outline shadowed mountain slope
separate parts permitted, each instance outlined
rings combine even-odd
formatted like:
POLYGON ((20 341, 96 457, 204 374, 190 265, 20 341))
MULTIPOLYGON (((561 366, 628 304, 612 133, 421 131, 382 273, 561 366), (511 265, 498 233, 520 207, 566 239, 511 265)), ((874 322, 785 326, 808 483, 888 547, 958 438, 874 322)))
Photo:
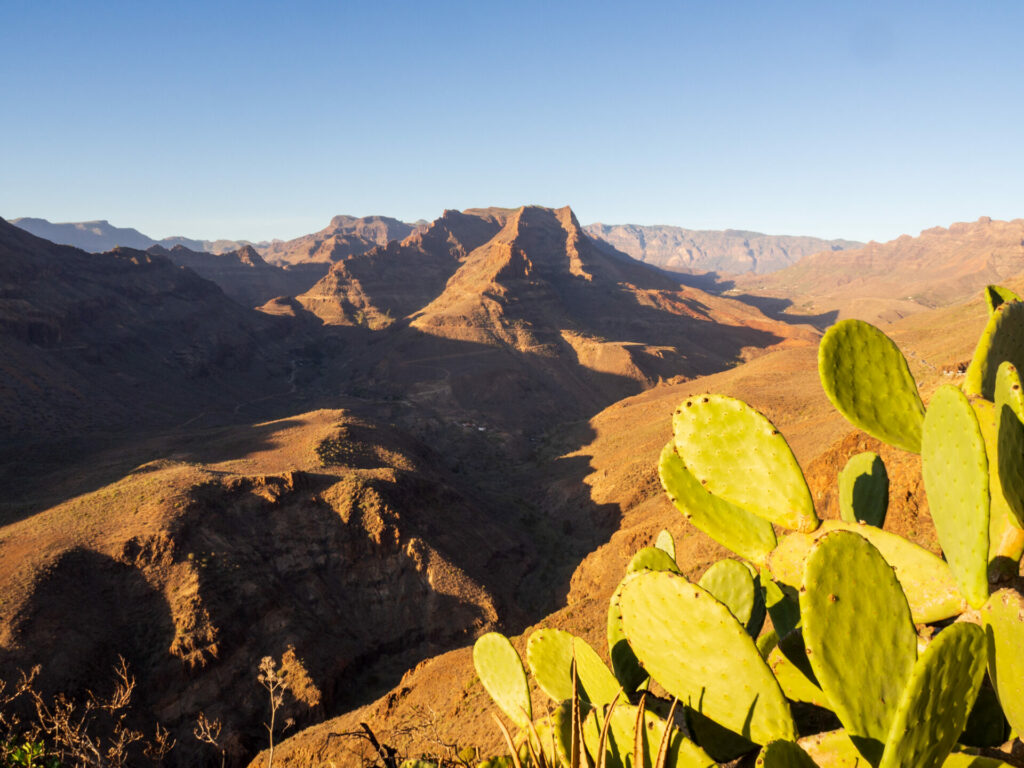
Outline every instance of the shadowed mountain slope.
POLYGON ((975 222, 954 224, 947 228, 937 227, 923 231, 918 237, 903 236, 887 243, 871 243, 859 249, 815 254, 786 269, 764 276, 745 275, 735 279, 736 288, 755 294, 787 299, 793 302, 793 309, 805 315, 837 309, 840 317, 856 317, 873 322, 889 322, 928 309, 965 301, 989 283, 998 283, 1024 271, 1024 219, 999 221, 984 217, 975 222))
POLYGON ((105 254, 93 254, 48 242, 0 220, 0 431, 6 436, 4 452, 27 442, 50 443, 91 430, 107 431, 172 423, 200 416, 206 409, 230 413, 246 401, 291 391, 293 349, 307 342, 295 322, 247 310, 227 298, 216 285, 158 255, 124 248, 105 254))
POLYGON ((584 227, 587 233, 606 242, 637 260, 672 272, 689 273, 715 272, 733 274, 752 272, 762 274, 784 268, 813 253, 860 247, 861 243, 842 239, 831 240, 802 236, 778 236, 739 230, 691 230, 673 226, 611 225, 596 223, 584 227))
POLYGON ((184 266, 221 287, 225 294, 246 307, 257 307, 276 297, 297 295, 307 290, 321 278, 326 270, 325 266, 317 264, 299 264, 285 268, 267 263, 254 247, 246 245, 238 249, 217 254, 194 251, 180 244, 168 249, 160 245, 148 247, 147 252, 163 256, 179 266, 184 266))

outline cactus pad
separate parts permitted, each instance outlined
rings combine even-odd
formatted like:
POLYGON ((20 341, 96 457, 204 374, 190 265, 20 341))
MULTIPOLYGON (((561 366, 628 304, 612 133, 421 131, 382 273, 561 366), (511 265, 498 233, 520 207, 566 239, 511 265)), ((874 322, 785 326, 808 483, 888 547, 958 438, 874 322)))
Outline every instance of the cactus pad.
POLYGON ((654 546, 666 552, 674 561, 676 556, 675 543, 671 533, 667 530, 663 528, 659 533, 654 546))
POLYGON ((996 285, 988 285, 985 290, 985 297, 988 310, 990 316, 1004 303, 1012 301, 1019 301, 1020 297, 1012 291, 1004 287, 996 285))
POLYGON ((483 635, 474 643, 473 656, 474 666, 485 689, 495 703, 510 720, 521 728, 526 728, 532 719, 532 705, 526 673, 519 655, 508 639, 500 633, 492 632, 483 635))
MULTIPOLYGON (((1001 478, 1000 461, 1007 465, 1006 458, 1003 453, 1007 448, 999 449, 999 428, 997 424, 997 405, 980 398, 973 398, 970 402, 977 418, 985 444, 988 461, 990 496, 988 564, 988 577, 990 581, 1000 581, 1017 574, 1019 560, 1024 550, 1024 532, 1016 525, 1016 518, 1008 500, 1001 478)), ((1012 427, 1017 418, 1007 407, 1007 419, 1001 424, 1004 430, 1012 427)), ((1010 476, 1011 485, 1014 481, 1020 482, 1020 477, 1010 476)), ((1024 464, 1024 453, 1019 460, 1024 464)), ((999 387, 997 377, 997 396, 999 387)), ((1024 465, 1019 471, 1024 472, 1024 465)))
POLYGON ((958 622, 940 632, 927 648, 915 666, 899 703, 879 768, 939 768, 964 729, 985 673, 986 644, 984 631, 977 624, 958 622))
POLYGON ((665 551, 656 547, 645 547, 636 552, 627 566, 626 574, 644 570, 665 570, 680 573, 675 560, 665 551))
POLYGON ((1018 734, 1024 734, 1024 654, 1024 596, 1008 588, 992 593, 982 612, 987 640, 989 674, 1005 715, 1011 726, 1018 734))
POLYGON ((776 741, 765 746, 757 757, 756 764, 757 768, 816 768, 816 764, 805 751, 794 742, 782 741, 776 741))
POLYGON ((794 631, 780 639, 778 644, 768 655, 767 661, 787 698, 830 709, 829 701, 822 691, 811 666, 805 648, 801 631, 794 631))
POLYGON ((855 455, 850 458, 839 475, 839 499, 841 518, 847 522, 854 523, 861 521, 879 528, 883 525, 888 505, 889 481, 884 464, 879 456, 872 452, 864 452, 855 455))
POLYGON ((880 440, 915 453, 919 452, 924 412, 924 407, 904 356, 896 346, 882 331, 863 321, 847 319, 830 327, 820 342, 818 358, 819 375, 827 396, 836 408, 854 425, 880 440))
POLYGON ((687 468, 675 449, 674 443, 670 442, 662 451, 659 463, 659 473, 662 484, 673 504, 694 526, 739 556, 762 565, 778 541, 770 522, 709 493, 687 468))
POLYGON ((722 395, 709 395, 689 397, 674 411, 673 422, 675 446, 685 465, 711 494, 783 527, 807 532, 819 526, 811 495, 801 470, 785 438, 765 417, 742 401, 722 395))
MULTIPOLYGON (((1012 363, 1004 361, 997 370, 995 392, 995 418, 997 431, 996 474, 1013 522, 1018 528, 1024 527, 1024 393, 1018 371, 1012 363)), ((990 451, 989 458, 991 463, 993 458, 990 451)))
POLYGON ((1019 368, 1024 364, 1024 302, 1013 301, 1000 304, 989 318, 967 370, 962 386, 964 393, 970 396, 979 395, 989 400, 994 400, 995 380, 998 367, 1003 361, 1008 361, 1019 368))
MULTIPOLYGON (((699 581, 699 585, 728 607, 734 617, 755 637, 758 631, 751 632, 752 621, 758 618, 758 601, 763 602, 759 588, 745 565, 735 560, 726 559, 717 562, 707 569, 699 581)), ((763 623, 763 608, 760 613, 760 619, 763 623)))
MULTIPOLYGON (((621 581, 610 600, 607 622, 607 635, 610 657, 615 677, 626 691, 631 693, 637 689, 648 676, 640 665, 628 643, 623 627, 620 603, 622 584, 621 581)), ((636 553, 627 567, 627 574, 645 570, 667 570, 675 573, 679 573, 676 561, 660 548, 645 548, 636 553)))
POLYGON ((583 640, 561 630, 553 629, 541 629, 531 634, 527 644, 527 662, 539 686, 551 698, 558 703, 571 699, 573 694, 572 675, 572 661, 575 654, 580 699, 596 706, 602 706, 609 703, 619 691, 619 684, 594 650, 583 640))
POLYGON ((825 768, 869 768, 869 763, 859 753, 845 730, 841 729, 817 734, 800 739, 798 743, 814 761, 816 765, 825 768))
POLYGON ((810 535, 791 534, 783 538, 769 559, 769 566, 772 576, 778 581, 795 588, 801 587, 806 559, 814 542, 830 532, 840 530, 854 532, 871 542, 893 568, 909 603, 915 623, 930 623, 958 615, 966 609, 966 603, 958 588, 948 565, 940 558, 917 545, 892 533, 864 524, 851 524, 838 520, 826 520, 818 531, 810 535))
POLYGON ((645 668, 669 693, 723 726, 760 745, 778 739, 795 739, 795 728, 788 705, 774 677, 750 637, 725 606, 703 589, 670 572, 644 572, 628 576, 623 586, 621 601, 624 625, 631 646, 645 668))
POLYGON ((807 560, 800 597, 803 635, 811 665, 822 690, 859 751, 874 765, 880 757, 903 690, 917 659, 917 636, 906 599, 893 570, 875 547, 862 537, 850 532, 838 531, 823 536, 813 547, 807 560))
POLYGON ((973 607, 980 608, 988 597, 989 493, 989 470, 984 439, 976 416, 966 396, 956 387, 944 384, 934 393, 926 415, 922 438, 922 475, 931 513, 940 544, 961 592, 973 607))

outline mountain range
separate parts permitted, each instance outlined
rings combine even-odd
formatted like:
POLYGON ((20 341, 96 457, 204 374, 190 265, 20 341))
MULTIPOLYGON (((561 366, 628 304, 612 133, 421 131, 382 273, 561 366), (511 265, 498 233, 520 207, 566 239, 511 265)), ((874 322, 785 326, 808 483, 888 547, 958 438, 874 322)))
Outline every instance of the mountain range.
MULTIPOLYGON (((38 218, 14 218, 11 223, 56 243, 71 245, 92 252, 108 251, 118 246, 144 250, 156 245, 169 249, 179 245, 193 251, 220 253, 237 250, 243 246, 251 246, 269 262, 283 266, 304 263, 330 264, 408 236, 415 230, 427 226, 428 222, 407 223, 385 216, 357 217, 338 215, 323 230, 293 239, 258 242, 222 240, 210 241, 176 237, 155 240, 132 228, 118 228, 105 221, 54 223, 38 218)), ((670 226, 608 225, 597 223, 584 227, 587 233, 635 259, 669 271, 691 274, 714 271, 726 274, 751 272, 762 274, 785 267, 811 253, 859 247, 862 243, 797 236, 776 236, 739 230, 693 230, 670 226)))

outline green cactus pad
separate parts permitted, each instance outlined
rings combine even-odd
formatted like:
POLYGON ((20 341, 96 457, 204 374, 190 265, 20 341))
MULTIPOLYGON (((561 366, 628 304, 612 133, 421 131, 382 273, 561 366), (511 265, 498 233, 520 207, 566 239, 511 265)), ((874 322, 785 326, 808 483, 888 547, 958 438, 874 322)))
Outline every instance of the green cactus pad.
MULTIPOLYGON (((618 759, 631 765, 635 741, 635 729, 639 716, 639 708, 633 704, 621 703, 616 707, 611 716, 610 731, 610 741, 618 753, 618 759)), ((677 729, 671 736, 665 765, 680 768, 717 768, 715 762, 696 744, 677 729)), ((645 734, 643 738, 645 746, 643 763, 645 768, 652 768, 666 725, 665 719, 646 708, 644 714, 645 734)))
MULTIPOLYGON (((997 437, 996 476, 999 480, 999 487, 1007 505, 1013 524, 1020 528, 1024 527, 1024 390, 1016 367, 1009 362, 1003 362, 997 369, 994 406, 997 437)), ((991 463, 993 458, 990 451, 989 458, 991 463)))
POLYGON ((709 493, 687 468, 676 451, 674 443, 670 442, 662 451, 659 463, 659 473, 662 484, 673 504, 694 526, 739 556, 762 565, 778 541, 770 522, 709 493))
MULTIPOLYGON (((998 444, 999 439, 995 404, 980 398, 972 398, 971 402, 984 440, 988 462, 990 495, 988 563, 988 580, 1001 581, 1016 575, 1018 570, 1018 563, 1024 550, 1024 532, 1017 526, 1015 516, 1003 487, 999 466, 1002 450, 998 444)), ((1007 416, 1016 422, 1016 417, 1011 411, 1007 416)), ((1002 427, 1007 429, 1007 422, 1002 427)))
POLYGON ((904 356, 896 346, 882 331, 863 321, 848 318, 830 327, 820 342, 818 358, 819 375, 826 394, 835 407, 854 425, 880 440, 914 453, 920 452, 921 431, 925 409, 904 356))
POLYGON ((988 285, 985 290, 985 297, 990 317, 995 312, 998 307, 1007 302, 1020 300, 1019 296, 1011 290, 1001 286, 993 285, 988 285))
POLYGON ((846 731, 841 729, 822 733, 800 739, 798 743, 814 761, 816 765, 822 768, 869 768, 869 763, 857 750, 846 731))
POLYGON ((648 571, 628 576, 623 586, 621 604, 625 629, 631 646, 645 668, 670 694, 724 726, 761 745, 777 739, 795 739, 795 728, 788 705, 771 671, 760 655, 753 640, 725 606, 703 589, 672 573, 648 571))
POLYGON ((500 633, 492 632, 483 635, 475 641, 473 652, 474 667, 485 689, 498 707, 518 727, 525 728, 532 719, 532 705, 526 673, 519 655, 508 639, 500 633))
POLYGON ((659 533, 654 546, 666 552, 674 561, 676 556, 675 543, 671 533, 667 530, 663 528, 659 533))
POLYGON ((915 666, 899 703, 879 768, 938 768, 948 755, 965 727, 985 673, 986 647, 985 634, 980 626, 961 621, 941 631, 930 644, 915 666))
POLYGON ((803 635, 812 668, 823 691, 860 752, 875 765, 880 757, 904 687, 911 674, 917 655, 917 636, 907 602, 893 569, 877 549, 864 538, 848 531, 836 531, 823 536, 813 547, 807 560, 800 597, 803 635))
POLYGON ((690 397, 679 406, 673 416, 675 446, 685 465, 711 494, 783 527, 806 532, 819 526, 811 495, 801 470, 785 438, 765 417, 742 401, 722 395, 708 395, 690 397))
POLYGON ((817 768, 816 764, 806 752, 794 742, 784 741, 776 741, 765 746, 757 757, 756 764, 757 768, 817 768))
POLYGON ((556 756, 563 765, 571 765, 570 759, 572 740, 572 707, 570 701, 562 701, 551 714, 551 726, 554 738, 556 756))
POLYGON ((974 755, 968 752, 953 752, 942 762, 942 768, 1012 768, 1011 764, 993 758, 974 755))
POLYGON ((989 494, 989 470, 984 439, 974 410, 965 395, 955 387, 943 384, 934 394, 927 412, 922 437, 922 475, 932 517, 940 544, 961 592, 973 607, 981 608, 988 596, 989 494))
MULTIPOLYGON (((726 559, 715 563, 707 569, 698 583, 717 599, 728 607, 738 621, 747 628, 748 632, 756 637, 757 631, 751 631, 752 620, 758 619, 758 603, 763 601, 759 587, 745 565, 736 560, 726 559)), ((763 608, 759 616, 763 623, 763 608)))
MULTIPOLYGON (((626 691, 632 693, 649 677, 640 665, 628 643, 622 625, 620 602, 622 583, 620 582, 610 600, 607 622, 607 635, 609 650, 614 675, 626 691)), ((645 548, 636 553, 627 567, 627 574, 645 570, 664 570, 679 573, 676 561, 660 548, 645 548)))
POLYGON ((828 533, 842 530, 856 533, 871 542, 893 568, 909 603, 915 623, 931 623, 961 614, 967 607, 948 566, 942 559, 902 537, 865 524, 850 524, 840 520, 826 520, 818 531, 811 535, 791 534, 783 538, 769 560, 770 572, 776 580, 795 588, 801 587, 806 559, 814 543, 828 533))
POLYGON ((656 547, 644 547, 635 553, 626 569, 626 574, 646 570, 665 570, 680 573, 675 560, 665 551, 656 547))
POLYGON ((759 575, 759 580, 762 586, 767 612, 771 619, 773 629, 779 637, 784 636, 800 624, 798 594, 799 578, 795 586, 774 581, 768 570, 764 568, 759 575))
POLYGON ((769 653, 767 661, 787 698, 794 701, 799 701, 825 708, 831 708, 828 699, 822 691, 808 659, 801 631, 797 630, 790 633, 781 639, 776 647, 769 653))
POLYGON ((1008 361, 1019 368, 1024 364, 1024 302, 1014 301, 1000 304, 989 318, 966 372, 962 386, 964 393, 970 396, 981 396, 989 400, 994 400, 995 382, 998 367, 1004 361, 1008 361))
POLYGON ((779 637, 775 629, 770 629, 756 638, 756 645, 761 656, 768 661, 770 654, 777 646, 779 641, 779 637))
POLYGON ((989 676, 996 691, 1004 713, 1010 725, 1017 734, 1024 734, 1024 633, 1024 596, 1012 590, 1003 589, 993 593, 981 611, 987 639, 989 676))
POLYGON ((562 630, 548 628, 535 631, 530 636, 527 643, 527 662, 533 675, 539 686, 550 698, 559 703, 572 698, 572 663, 574 654, 576 659, 579 695, 582 700, 595 706, 603 706, 611 702, 620 689, 620 685, 593 648, 582 639, 562 630))
POLYGON ((864 522, 879 528, 883 525, 888 505, 889 482, 884 464, 879 456, 872 452, 862 452, 851 457, 839 475, 839 493, 840 513, 843 520, 851 523, 864 522))

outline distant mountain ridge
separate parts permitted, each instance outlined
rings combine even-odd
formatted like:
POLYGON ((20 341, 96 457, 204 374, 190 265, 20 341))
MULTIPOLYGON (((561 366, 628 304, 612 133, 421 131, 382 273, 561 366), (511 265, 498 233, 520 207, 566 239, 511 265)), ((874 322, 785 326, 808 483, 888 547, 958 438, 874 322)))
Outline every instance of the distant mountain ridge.
POLYGON ((750 273, 763 274, 783 268, 813 253, 861 247, 863 243, 840 239, 829 240, 804 236, 771 235, 743 230, 692 230, 674 226, 661 225, 647 226, 630 224, 614 225, 595 223, 583 228, 591 236, 604 240, 635 259, 672 272, 689 273, 716 272, 729 274, 750 273))
POLYGON ((106 252, 118 247, 145 250, 155 245, 169 249, 181 245, 193 251, 223 253, 236 250, 247 245, 265 247, 270 243, 251 243, 247 241, 219 240, 198 240, 180 236, 174 236, 156 240, 133 228, 114 227, 108 220, 56 223, 41 218, 23 217, 10 220, 9 223, 42 238, 61 245, 68 245, 93 253, 106 252))

